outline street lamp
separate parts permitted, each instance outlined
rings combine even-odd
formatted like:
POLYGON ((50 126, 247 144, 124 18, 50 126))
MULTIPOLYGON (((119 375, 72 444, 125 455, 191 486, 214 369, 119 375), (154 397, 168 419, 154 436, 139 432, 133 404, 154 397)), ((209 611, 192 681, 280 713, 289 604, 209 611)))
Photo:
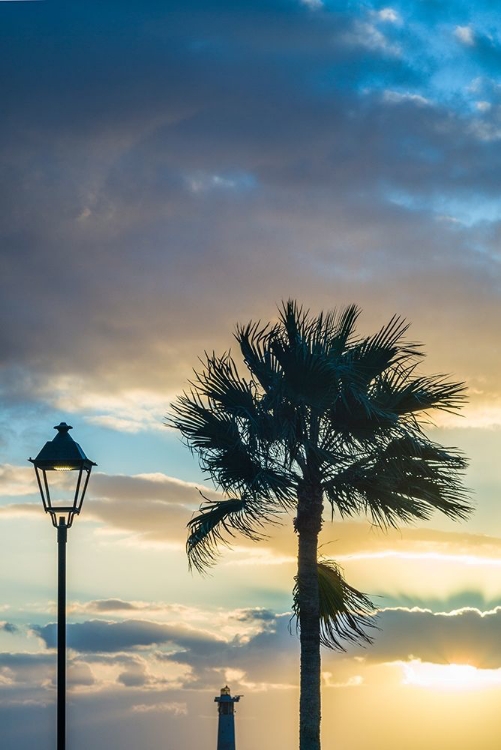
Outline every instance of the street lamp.
POLYGON ((62 421, 56 428, 57 434, 53 440, 46 443, 35 459, 28 459, 34 465, 38 484, 45 512, 50 514, 52 523, 57 529, 58 553, 57 672, 57 750, 65 750, 65 704, 66 682, 66 552, 67 530, 72 524, 74 517, 80 513, 92 468, 96 464, 87 458, 80 446, 69 436, 69 430, 73 428, 62 421), (53 471, 58 472, 76 471, 76 484, 72 504, 56 497, 58 489, 57 485, 50 490, 48 474, 53 471))

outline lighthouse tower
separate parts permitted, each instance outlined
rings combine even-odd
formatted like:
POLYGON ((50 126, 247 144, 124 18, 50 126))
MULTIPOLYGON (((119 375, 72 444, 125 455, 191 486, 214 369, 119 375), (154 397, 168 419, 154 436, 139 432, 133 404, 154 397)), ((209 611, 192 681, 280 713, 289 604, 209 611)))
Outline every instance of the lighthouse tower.
POLYGON ((235 750, 234 704, 239 701, 242 696, 238 695, 232 697, 230 693, 230 688, 227 686, 221 689, 220 696, 213 699, 218 705, 218 712, 219 716, 218 725, 218 731, 217 750, 235 750))

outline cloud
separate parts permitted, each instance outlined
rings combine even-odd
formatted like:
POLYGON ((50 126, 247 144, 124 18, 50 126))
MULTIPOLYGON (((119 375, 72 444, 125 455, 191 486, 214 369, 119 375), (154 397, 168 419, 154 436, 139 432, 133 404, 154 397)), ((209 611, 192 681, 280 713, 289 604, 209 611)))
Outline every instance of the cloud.
MULTIPOLYGON (((184 683, 190 684, 191 667, 173 661, 159 659, 155 650, 143 650, 142 655, 120 652, 100 653, 86 652, 84 656, 69 650, 67 657, 67 677, 68 689, 71 696, 116 692, 126 689, 132 692, 157 693, 178 688, 184 683)), ((56 684, 56 659, 54 653, 46 654, 26 652, 0 654, 0 691, 2 695, 2 703, 12 701, 18 704, 29 702, 45 703, 51 699, 46 697, 47 692, 53 695, 56 684)))
MULTIPOLYGON (((326 517, 320 536, 320 551, 322 555, 333 558, 344 565, 357 560, 368 560, 386 557, 398 559, 406 556, 424 560, 428 557, 442 558, 457 562, 460 558, 473 564, 498 566, 501 562, 501 538, 493 535, 472 533, 460 528, 456 531, 439 529, 428 527, 404 527, 397 529, 380 529, 364 521, 331 521, 326 517)), ((295 560, 297 541, 292 530, 292 519, 285 517, 283 525, 270 529, 270 538, 256 545, 238 538, 238 547, 248 555, 254 549, 264 549, 269 556, 274 556, 283 563, 295 560)), ((228 558, 231 553, 225 550, 223 561, 228 558)))
MULTIPOLYGON (((381 30, 373 23, 361 21, 357 23, 352 31, 345 36, 345 41, 350 45, 354 45, 362 47, 367 47, 369 50, 392 56, 400 56, 401 52, 400 46, 390 43, 381 30)), ((378 20, 388 20, 378 15, 378 20)))
POLYGON ((92 492, 94 496, 104 500, 120 500, 120 502, 133 500, 137 502, 144 500, 189 506, 200 499, 199 486, 195 483, 183 481, 174 477, 170 477, 160 472, 147 474, 129 475, 109 475, 97 472, 92 475, 92 492))
POLYGON ((186 703, 174 702, 159 702, 161 703, 141 704, 134 704, 131 708, 132 711, 138 713, 160 712, 173 714, 174 716, 187 715, 188 711, 186 703))
POLYGON ((95 612, 99 613, 106 612, 122 612, 129 613, 131 610, 134 611, 151 608, 150 604, 145 602, 141 603, 125 601, 120 599, 105 599, 103 600, 92 600, 82 604, 72 603, 70 606, 70 612, 95 612))
POLYGON ((387 90, 383 92, 383 101, 396 104, 404 102, 412 103, 418 106, 430 106, 431 102, 420 94, 408 92, 402 92, 387 90))
POLYGON ((8 622, 1 622, 0 620, 0 630, 2 630, 5 632, 13 634, 18 632, 18 628, 15 624, 8 622))
POLYGON ((218 639, 222 638, 227 641, 247 642, 257 634, 274 628, 276 615, 272 610, 259 607, 230 609, 226 607, 208 608, 161 602, 144 602, 116 600, 96 600, 82 603, 74 602, 69 603, 68 611, 72 618, 80 614, 110 615, 114 618, 130 619, 132 613, 140 613, 142 617, 160 623, 166 624, 170 627, 183 626, 187 623, 193 628, 218 639))
MULTIPOLYGON (((482 669, 497 669, 501 667, 501 651, 498 637, 501 608, 484 611, 466 607, 451 611, 434 613, 429 610, 400 607, 381 609, 378 623, 381 629, 376 635, 374 645, 366 649, 349 648, 346 665, 352 672, 347 674, 346 679, 334 680, 326 675, 326 684, 331 686, 360 685, 364 672, 353 675, 353 666, 349 667, 350 659, 359 653, 366 663, 406 662, 411 659, 419 659, 423 662, 439 664, 469 664, 482 669)), ((265 684, 284 685, 294 684, 296 679, 297 639, 289 633, 289 615, 275 616, 274 627, 243 641, 231 640, 226 642, 201 633, 195 636, 180 629, 168 632, 168 637, 182 649, 155 653, 159 662, 180 662, 190 666, 192 671, 186 684, 199 689, 214 680, 214 672, 222 669, 231 670, 232 683, 246 685, 251 689, 262 689, 265 684)), ((122 682, 132 685, 146 684, 144 666, 133 665, 122 673, 122 682)), ((128 626, 137 631, 131 643, 141 641, 144 646, 143 626, 131 621, 128 626)), ((324 652, 325 672, 329 673, 331 656, 324 652)), ((150 631, 147 641, 152 645, 155 638, 160 640, 156 631, 150 631)), ((123 647, 124 643, 119 635, 115 648, 123 647)), ((111 630, 119 634, 120 629, 112 626, 111 630)))
MULTIPOLYGON (((290 614, 280 615, 259 609, 216 614, 210 627, 203 624, 169 623, 151 620, 91 620, 79 623, 69 623, 67 627, 67 641, 71 656, 73 684, 80 690, 93 689, 117 689, 117 686, 156 691, 183 684, 188 688, 198 690, 210 687, 223 670, 231 670, 232 681, 259 691, 275 686, 287 687, 294 684, 298 641, 289 631, 290 614)), ((41 683, 47 680, 46 669, 54 657, 50 655, 43 660, 40 655, 26 654, 21 661, 25 669, 39 669, 41 683)), ((30 626, 33 632, 49 650, 56 646, 56 624, 30 626)), ((18 656, 12 655, 0 664, 19 670, 18 656)))
POLYGON ((53 655, 45 653, 37 653, 23 652, 17 653, 4 652, 0 654, 0 674, 7 685, 12 686, 20 686, 24 689, 35 690, 42 688, 48 684, 54 670, 54 660, 53 655))
POLYGON ((95 686, 96 680, 90 666, 84 662, 73 658, 68 665, 67 676, 68 686, 74 690, 77 688, 90 688, 95 686))
MULTIPOLYGON (((186 525, 200 502, 199 487, 210 494, 206 485, 182 481, 159 472, 131 475, 111 475, 95 472, 82 521, 100 523, 96 533, 103 544, 126 545, 146 548, 163 545, 180 552, 184 549, 186 538, 186 525)), ((351 569, 355 563, 368 559, 424 562, 433 560, 446 565, 456 562, 469 567, 476 566, 493 569, 501 564, 501 541, 497 536, 459 531, 440 531, 429 528, 404 528, 396 530, 379 531, 364 521, 329 522, 325 521, 321 537, 322 552, 351 569)), ((232 549, 223 549, 219 564, 231 568, 255 566, 277 568, 275 575, 280 586, 288 572, 294 570, 297 551, 291 516, 283 514, 283 525, 269 528, 269 538, 257 544, 239 537, 233 539, 232 549)), ((79 605, 81 612, 114 613, 120 609, 156 612, 146 604, 110 600, 79 605)), ((39 503, 11 503, 0 508, 0 518, 29 517, 35 519, 40 517, 39 503)), ((485 471, 479 466, 480 475, 489 476, 488 464, 485 471)), ((18 493, 13 478, 11 491, 18 493)), ((21 475, 20 485, 22 490, 24 480, 21 475)))
POLYGON ((376 635, 374 645, 363 653, 365 658, 369 662, 402 661, 413 659, 436 664, 468 664, 483 669, 497 669, 501 667, 501 650, 498 636, 501 617, 501 606, 484 612, 477 609, 465 607, 455 611, 435 613, 417 608, 390 608, 381 611, 378 624, 382 630, 376 635))
POLYGON ((359 675, 350 676, 345 682, 334 681, 332 672, 322 671, 322 683, 324 687, 331 688, 345 688, 358 687, 363 685, 364 681, 363 677, 359 675))
POLYGON ((235 614, 236 619, 240 622, 253 622, 257 621, 270 622, 274 621, 276 616, 272 611, 261 608, 254 608, 252 609, 245 609, 237 611, 235 614))
MULTIPOLYGON (((159 472, 147 474, 128 475, 109 475, 97 472, 92 475, 91 487, 85 501, 85 513, 81 519, 85 521, 96 521, 106 524, 109 529, 116 529, 129 532, 139 539, 167 542, 170 540, 180 547, 184 547, 187 522, 200 501, 199 484, 183 481, 159 472)), ((35 503, 10 503, 0 508, 0 514, 3 518, 22 516, 39 517, 41 510, 39 502, 35 503)), ((8 490, 9 495, 21 495, 30 492, 35 493, 37 489, 33 480, 30 488, 25 480, 22 472, 18 478, 16 467, 8 467, 10 475, 8 490)), ((207 495, 217 496, 210 489, 204 488, 207 495)))
POLYGON ((118 675, 118 682, 122 684, 126 687, 139 687, 144 686, 147 682, 146 667, 141 663, 136 663, 129 666, 129 668, 118 675))
MULTIPOLYGON (((116 622, 101 620, 91 620, 86 622, 67 624, 67 642, 69 647, 80 652, 94 652, 101 653, 121 651, 133 648, 149 647, 161 644, 169 644, 176 653, 187 647, 194 648, 215 645, 221 642, 221 639, 207 634, 202 635, 187 627, 179 626, 172 626, 145 620, 128 620, 120 622, 116 622)), ((49 648, 56 648, 56 627, 54 623, 43 626, 33 625, 32 630, 45 644, 49 648)))
MULTIPOLYGON (((275 316, 275 302, 292 294, 318 309, 359 299, 367 310, 367 321, 399 311, 414 319, 439 368, 458 372, 473 382, 486 377, 485 404, 499 390, 491 341, 499 302, 496 265, 489 259, 496 250, 496 216, 489 219, 492 231, 434 221, 445 213, 456 220, 497 192, 496 144, 480 138, 478 124, 463 98, 478 99, 449 73, 441 89, 433 72, 450 59, 437 42, 441 27, 425 34, 417 5, 407 10, 405 22, 390 5, 372 13, 353 7, 337 10, 273 3, 246 13, 199 6, 167 15, 144 4, 140 23, 131 5, 112 24, 88 2, 82 23, 73 8, 55 26, 50 4, 29 54, 20 38, 5 27, 4 63, 12 84, 3 96, 10 115, 2 124, 5 185, 1 224, 4 250, 1 305, 11 324, 2 331, 2 382, 7 406, 26 401, 84 414, 91 424, 126 433, 159 429, 169 399, 184 386, 202 351, 229 348, 234 322, 275 316), (59 41, 70 28, 76 43, 63 54, 59 41), (453 346, 458 326, 472 348, 453 346), (396 206, 388 196, 410 195, 410 202, 396 206), (50 295, 40 282, 41 272, 52 279, 50 295), (35 64, 40 73, 36 92, 31 73, 35 64), (439 327, 433 312, 439 299, 441 312, 439 327), (52 336, 39 336, 40 320, 52 336), (133 65, 128 51, 138 50, 133 65)), ((469 81, 489 71, 464 43, 460 48, 472 69, 469 81)), ((459 20, 453 27, 464 41, 470 27, 459 20)), ((496 128, 494 115, 483 131, 496 128)))
MULTIPOLYGON (((110 527, 128 531, 145 540, 161 542, 172 541, 184 546, 186 535, 186 524, 200 502, 199 488, 211 495, 206 486, 178 480, 160 473, 129 476, 97 474, 93 478, 93 497, 86 500, 86 518, 106 523, 110 527)), ((400 530, 378 530, 363 521, 325 522, 320 544, 328 544, 324 551, 338 559, 355 554, 392 551, 401 553, 467 555, 498 558, 501 552, 501 541, 498 537, 459 531, 442 531, 420 528, 404 528, 400 530)), ((281 525, 269 528, 270 537, 257 545, 237 536, 234 542, 235 551, 232 555, 231 564, 287 565, 296 560, 296 540, 292 528, 292 517, 284 513, 281 525)), ((230 552, 224 551, 223 562, 230 552)))
MULTIPOLYGON (((69 627, 69 639, 75 647, 75 633, 83 652, 78 654, 71 650, 69 671, 73 701, 79 694, 89 700, 98 691, 106 703, 113 696, 134 713, 153 716, 157 713, 171 713, 175 716, 193 715, 194 695, 199 692, 207 700, 207 690, 214 691, 214 686, 230 680, 234 693, 243 692, 248 696, 266 692, 278 693, 296 690, 298 677, 298 639, 289 633, 289 615, 275 615, 272 627, 244 641, 235 639, 221 640, 203 631, 191 632, 185 626, 173 628, 149 621, 127 621, 123 629, 120 623, 108 621, 80 623, 81 628, 69 627), (176 644, 178 648, 171 648, 168 643, 176 644), (129 652, 117 650, 125 646, 129 652), (103 629, 110 629, 103 638, 103 629), (103 639, 98 646, 97 637, 103 639)), ((484 611, 468 608, 433 614, 430 610, 400 607, 381 610, 379 623, 381 628, 372 647, 361 650, 350 648, 345 657, 323 651, 323 667, 324 701, 329 702, 327 691, 331 688, 341 695, 346 690, 376 688, 379 678, 373 670, 397 666, 410 683, 417 685, 435 665, 468 664, 488 671, 499 670, 501 655, 498 636, 501 608, 484 611)), ((1 673, 18 679, 18 669, 24 669, 24 684, 27 686, 28 668, 35 691, 23 697, 13 693, 15 683, 0 685, 7 700, 40 701, 40 691, 47 689, 47 668, 54 660, 54 654, 5 655, 0 655, 1 673)), ((40 628, 37 632, 48 646, 54 645, 48 629, 40 628)), ((242 611, 240 617, 243 623, 252 614, 242 611)), ((263 620, 268 621, 271 614, 262 612, 263 620)))
POLYGON ((387 7, 377 11, 376 15, 381 21, 393 23, 397 23, 401 21, 401 18, 398 12, 394 9, 390 7, 387 7))
MULTIPOLYGON (((139 543, 171 542, 180 548, 184 547, 186 536, 186 526, 191 515, 200 502, 199 485, 174 478, 161 473, 131 475, 108 475, 97 472, 93 474, 89 495, 86 499, 83 520, 104 523, 108 528, 122 530, 134 536, 139 543)), ((5 493, 11 496, 37 493, 33 476, 30 485, 23 469, 18 472, 16 466, 0 467, 0 493, 2 472, 5 479, 5 493)), ((24 516, 35 518, 41 517, 40 502, 26 503, 10 503, 0 507, 0 517, 9 518, 24 516)), ((204 488, 206 494, 216 496, 212 491, 204 488)))
POLYGON ((25 466, 17 466, 9 464, 4 464, 0 466, 0 495, 5 496, 17 496, 30 495, 37 491, 35 475, 32 468, 25 466))
POLYGON ((134 434, 147 430, 161 431, 166 429, 163 415, 169 400, 169 394, 159 394, 140 388, 131 388, 103 393, 83 387, 82 378, 65 376, 60 378, 54 378, 47 389, 42 384, 38 389, 39 396, 50 403, 56 408, 67 413, 87 412, 86 422, 120 432, 134 434))
POLYGON ((474 46, 475 40, 473 29, 469 26, 456 26, 454 33, 455 37, 463 44, 470 46, 474 46))

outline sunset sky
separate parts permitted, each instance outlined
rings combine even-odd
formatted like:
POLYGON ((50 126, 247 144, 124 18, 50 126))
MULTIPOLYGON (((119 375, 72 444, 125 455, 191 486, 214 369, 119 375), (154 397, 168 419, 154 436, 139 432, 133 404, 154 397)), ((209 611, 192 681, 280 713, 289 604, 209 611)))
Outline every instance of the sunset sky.
POLYGON ((469 402, 460 416, 440 415, 429 428, 429 436, 470 456, 466 479, 475 508, 470 520, 456 525, 436 515, 428 523, 384 533, 362 518, 344 524, 326 514, 321 551, 340 562, 350 583, 369 594, 381 612, 374 646, 323 655, 323 745, 326 750, 498 750, 501 695, 501 313, 501 19, 497 2, 414 0, 391 3, 324 0, 42 0, 0 2, 0 235, 0 401, 0 745, 3 750, 53 750, 55 733, 55 664, 56 534, 42 508, 28 456, 34 457, 62 420, 74 425, 72 436, 96 464, 82 514, 68 534, 68 748, 72 750, 215 750, 217 717, 213 699, 226 682, 242 697, 237 712, 237 750, 297 749, 298 641, 289 628, 296 544, 290 516, 260 545, 238 538, 206 579, 188 571, 184 549, 187 521, 211 486, 178 436, 163 424, 171 402, 184 389, 203 352, 233 350, 235 324, 274 319, 281 301, 292 296, 314 313, 355 302, 361 306, 360 333, 373 332, 396 312, 412 323, 408 337, 424 343, 423 373, 446 373, 468 384, 469 402))

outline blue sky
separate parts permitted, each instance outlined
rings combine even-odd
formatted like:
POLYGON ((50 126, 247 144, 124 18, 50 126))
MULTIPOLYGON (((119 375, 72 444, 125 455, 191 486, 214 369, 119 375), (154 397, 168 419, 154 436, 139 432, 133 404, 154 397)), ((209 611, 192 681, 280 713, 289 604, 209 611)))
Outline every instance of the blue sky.
POLYGON ((238 750, 297 746, 297 642, 288 630, 295 548, 290 518, 260 546, 238 539, 207 579, 189 574, 184 551, 186 525, 207 486, 194 458, 163 422, 171 402, 185 387, 203 352, 231 349, 236 322, 274 319, 280 301, 293 296, 314 312, 357 302, 362 307, 361 332, 372 332, 396 313, 411 321, 410 338, 424 343, 426 373, 447 373, 467 383, 470 399, 461 417, 441 416, 429 432, 437 441, 462 449, 472 459, 466 479, 477 507, 468 524, 455 525, 437 517, 422 526, 383 535, 363 520, 325 525, 322 548, 343 565, 349 582, 373 595, 380 609, 381 632, 371 650, 323 655, 324 745, 352 750, 420 747, 495 750, 500 692, 501 532, 500 490, 501 394, 499 383, 500 254, 501 29, 497 4, 452 2, 373 3, 296 0, 249 2, 45 2, 0 2, 1 68, 0 195, 0 535, 0 736, 4 750, 47 749, 54 746, 56 543, 54 531, 42 511, 28 457, 35 455, 62 419, 74 425, 73 436, 97 464, 83 511, 71 531, 68 548, 69 736, 72 748, 198 747, 215 745, 214 697, 225 682, 244 697, 238 707, 238 750), (386 720, 388 704, 394 705, 399 720, 386 720), (262 730, 272 719, 280 734, 262 730))

